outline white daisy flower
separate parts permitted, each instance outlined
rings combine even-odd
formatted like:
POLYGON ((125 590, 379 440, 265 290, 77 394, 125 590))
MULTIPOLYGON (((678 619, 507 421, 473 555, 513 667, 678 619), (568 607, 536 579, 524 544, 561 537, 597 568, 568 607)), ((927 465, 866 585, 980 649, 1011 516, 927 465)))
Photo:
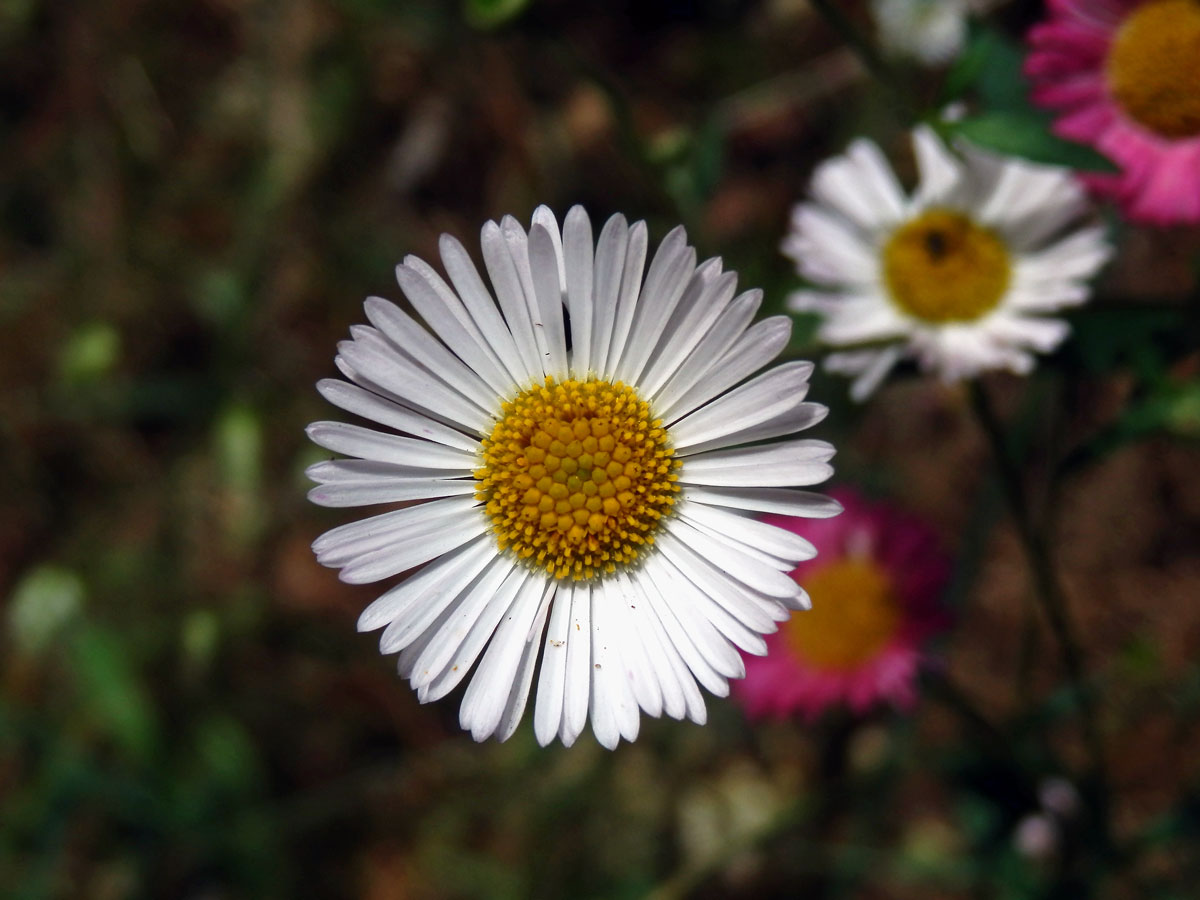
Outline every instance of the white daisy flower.
POLYGON ((332 404, 401 434, 335 422, 315 422, 307 431, 317 445, 354 458, 311 466, 313 502, 336 507, 406 502, 410 505, 330 530, 313 544, 318 559, 350 583, 374 582, 419 569, 371 603, 359 620, 360 631, 383 629, 381 652, 399 654, 399 668, 424 702, 444 697, 474 670, 461 705, 460 722, 477 740, 514 733, 536 680, 534 727, 538 742, 573 744, 589 718, 598 742, 609 748, 637 736, 640 710, 703 722, 707 712, 698 685, 721 697, 745 670, 738 649, 762 655, 767 634, 809 600, 788 573, 816 551, 797 535, 754 520, 757 512, 826 517, 841 510, 835 500, 796 489, 830 477, 831 445, 793 436, 824 417, 826 408, 804 400, 812 364, 792 361, 751 377, 783 350, 791 332, 786 316, 750 324, 762 298, 757 289, 735 296, 736 276, 714 258, 699 265, 681 227, 667 235, 646 270, 647 228, 614 215, 593 244, 592 226, 582 207, 571 209, 562 227, 545 206, 536 211, 528 234, 512 217, 482 227, 483 256, 491 291, 459 241, 445 234, 439 244, 448 282, 422 260, 410 256, 397 269, 399 283, 424 325, 390 302, 373 297, 364 304, 373 327, 355 326, 335 360, 348 381, 324 380, 317 387, 332 404))
POLYGON ((819 289, 794 292, 788 299, 789 309, 821 313, 818 340, 844 350, 827 356, 826 368, 855 377, 851 395, 859 401, 869 395, 901 357, 915 357, 920 367, 950 381, 973 377, 985 370, 1003 368, 1023 375, 1034 367, 1031 351, 1050 352, 1068 335, 1068 324, 1046 315, 1082 303, 1090 296, 1087 282, 1111 255, 1103 226, 1078 224, 1088 208, 1085 192, 1069 170, 996 156, 964 143, 961 158, 951 153, 930 128, 921 125, 912 134, 920 182, 911 196, 905 194, 877 145, 857 139, 845 153, 818 166, 811 184, 812 201, 796 205, 782 250, 819 289))
POLYGON ((880 43, 887 51, 897 56, 907 57, 929 66, 944 65, 960 55, 967 40, 969 14, 988 5, 980 0, 872 0, 871 10, 875 20, 880 43))

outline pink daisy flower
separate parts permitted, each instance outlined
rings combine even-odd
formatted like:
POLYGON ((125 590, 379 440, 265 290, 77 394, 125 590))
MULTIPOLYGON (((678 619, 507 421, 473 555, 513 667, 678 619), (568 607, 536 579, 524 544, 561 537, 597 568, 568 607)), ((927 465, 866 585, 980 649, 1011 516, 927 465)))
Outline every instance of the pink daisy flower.
POLYGON ((1032 101, 1061 112, 1054 129, 1062 137, 1093 146, 1121 167, 1117 175, 1086 175, 1086 181, 1095 190, 1115 197, 1131 219, 1157 224, 1200 223, 1200 0, 1047 0, 1051 17, 1031 30, 1025 72, 1033 81, 1032 101))
POLYGON ((930 637, 944 629, 947 623, 938 598, 950 575, 949 561, 932 530, 924 523, 889 506, 870 502, 850 490, 831 492, 845 507, 840 517, 814 522, 775 515, 764 520, 812 541, 820 555, 799 565, 791 574, 805 584, 814 600, 811 610, 795 615, 767 638, 768 655, 746 658, 746 677, 732 687, 751 717, 785 717, 798 714, 811 720, 830 707, 846 706, 859 715, 881 702, 909 709, 916 699, 916 680, 924 657, 923 646, 930 637))

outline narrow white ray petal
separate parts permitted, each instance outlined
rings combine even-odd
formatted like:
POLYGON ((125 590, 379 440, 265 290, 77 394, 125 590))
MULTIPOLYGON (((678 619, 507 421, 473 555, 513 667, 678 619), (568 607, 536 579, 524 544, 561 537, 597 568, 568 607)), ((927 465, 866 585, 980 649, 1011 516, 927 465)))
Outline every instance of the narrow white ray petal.
MULTIPOLYGON (((539 361, 545 375, 560 375, 552 366, 553 353, 542 308, 534 286, 528 235, 519 221, 509 214, 501 219, 501 232, 517 277, 535 339, 539 361)), ((552 308, 559 319, 557 330, 562 331, 561 287, 557 285, 557 260, 552 261, 553 270, 546 275, 553 274, 557 289, 558 303, 552 308)), ((553 242, 549 247, 553 254, 553 242)))
MULTIPOLYGON (((386 654, 399 651, 411 644, 418 636, 426 633, 446 609, 452 607, 458 613, 465 607, 475 610, 494 594, 513 568, 513 563, 505 558, 493 556, 485 561, 485 565, 470 578, 458 573, 438 585, 438 589, 422 596, 396 616, 380 636, 380 652, 386 654)), ((431 639, 437 639, 440 631, 430 635, 431 639)))
MULTIPOLYGON (((780 598, 770 596, 751 587, 685 544, 680 542, 663 562, 680 572, 704 598, 706 602, 721 607, 721 616, 730 615, 755 634, 749 638, 754 647, 761 649, 764 645, 757 635, 775 632, 776 623, 787 619, 787 610, 780 598)), ((697 525, 700 530, 719 541, 732 542, 733 549, 753 555, 753 549, 730 538, 723 538, 697 525)), ((742 649, 751 649, 731 631, 724 630, 742 649)), ((720 617, 709 614, 714 621, 720 617)))
MULTIPOLYGON (((709 331, 716 320, 733 298, 737 282, 736 273, 726 272, 705 280, 701 279, 697 297, 680 321, 668 323, 647 371, 639 381, 639 392, 646 397, 653 397, 672 375, 677 371, 689 354, 709 331)), ((720 269, 720 260, 715 260, 715 268, 720 269)))
POLYGON ((642 274, 644 270, 648 244, 648 231, 644 221, 639 221, 629 229, 628 243, 615 312, 614 320, 605 365, 600 369, 598 359, 593 361, 604 378, 611 376, 616 370, 624 350, 641 292, 642 274))
POLYGON ((309 490, 307 496, 310 501, 320 506, 331 508, 355 507, 474 494, 476 487, 472 481, 448 480, 433 478, 391 478, 378 481, 345 481, 323 484, 309 490))
POLYGON ((767 421, 743 430, 691 445, 684 450, 678 451, 679 456, 684 457, 732 446, 751 443, 793 434, 804 430, 822 421, 828 414, 828 408, 821 404, 810 402, 798 402, 796 405, 767 421))
MULTIPOLYGON (((430 371, 436 372, 446 383, 480 407, 486 409, 497 409, 508 384, 497 364, 490 369, 500 387, 492 387, 472 368, 448 350, 444 344, 433 337, 411 317, 389 301, 376 297, 370 297, 363 303, 368 319, 394 346, 399 353, 410 357, 430 371)), ((409 298, 424 291, 432 292, 424 278, 407 266, 401 265, 396 268, 398 283, 409 298)), ((488 363, 484 357, 478 356, 477 361, 487 367, 488 363)), ((434 297, 432 303, 440 306, 438 298, 434 297)))
POLYGON ((687 500, 698 503, 782 515, 812 518, 828 518, 843 512, 843 507, 833 498, 814 492, 774 488, 733 488, 688 486, 683 493, 687 500))
POLYGON ((483 227, 481 234, 481 245, 487 270, 509 331, 512 335, 520 355, 523 369, 528 373, 530 380, 540 382, 544 375, 542 359, 534 332, 524 291, 507 242, 500 226, 493 222, 488 222, 483 227))
POLYGON ((800 439, 747 447, 735 447, 686 457, 679 471, 680 483, 735 487, 753 486, 774 487, 805 486, 822 482, 832 476, 832 467, 826 463, 836 451, 828 442, 811 439, 800 439))
POLYGON ((710 693, 720 697, 728 696, 727 676, 720 674, 714 666, 714 662, 729 670, 736 670, 737 664, 725 656, 731 652, 736 658, 737 652, 706 621, 701 628, 689 614, 686 602, 673 602, 672 598, 678 598, 684 592, 661 567, 647 564, 642 568, 654 588, 645 590, 645 595, 663 627, 671 644, 678 652, 692 674, 710 693), (698 634, 692 635, 692 629, 696 629, 698 634))
POLYGON ((657 543, 665 554, 677 565, 695 556, 703 557, 708 563, 726 572, 729 576, 770 597, 781 599, 794 595, 797 589, 796 582, 786 574, 755 560, 716 540, 675 518, 668 522, 666 533, 659 536, 657 543))
POLYGON ((687 286, 696 265, 696 251, 686 244, 686 233, 679 226, 663 243, 652 262, 641 294, 647 301, 639 303, 624 347, 615 370, 617 379, 628 383, 636 383, 671 314, 687 286))
MULTIPOLYGON (((694 557, 680 560, 683 565, 677 567, 672 560, 664 560, 664 566, 672 568, 675 584, 683 586, 684 595, 678 598, 680 603, 688 603, 690 614, 707 623, 725 642, 753 655, 766 655, 767 646, 762 634, 777 631, 776 619, 760 608, 751 594, 730 580, 717 580, 712 577, 713 567, 694 557)), ((744 676, 744 663, 738 656, 736 668, 717 669, 725 677, 736 678, 744 676)), ((736 653, 730 655, 731 662, 736 653)))
POLYGON ((390 623, 402 615, 415 603, 427 597, 435 597, 445 593, 455 596, 471 582, 494 556, 494 545, 489 535, 483 535, 434 561, 417 573, 389 590, 366 607, 358 619, 357 627, 360 632, 372 631, 390 623))
MULTIPOLYGON (((438 680, 445 691, 451 690, 465 674, 466 670, 455 657, 461 655, 461 649, 475 622, 492 599, 491 594, 495 592, 495 584, 488 584, 482 588, 464 594, 461 602, 441 626, 421 657, 412 675, 412 687, 419 688, 438 680)), ((540 590, 543 582, 529 579, 521 589, 531 586, 540 590)), ((506 578, 508 567, 502 567, 506 578)))
MULTIPOLYGON (((503 571, 503 580, 499 582, 489 577, 486 588, 472 591, 471 595, 460 600, 447 624, 461 620, 465 633, 458 642, 449 661, 433 679, 423 685, 422 702, 431 702, 446 696, 466 677, 485 646, 491 640, 502 617, 511 607, 526 581, 530 571, 502 557, 495 565, 503 571)), ((451 640, 459 635, 457 630, 451 640)))
POLYGON ((590 219, 581 206, 574 206, 568 213, 564 224, 562 238, 565 267, 567 304, 570 316, 572 356, 572 373, 579 378, 586 378, 592 366, 592 351, 594 319, 593 298, 593 237, 590 219))
MULTIPOLYGON (((904 350, 900 345, 883 348, 871 355, 869 364, 863 367, 851 387, 850 396, 856 402, 863 402, 879 385, 904 354, 904 350)), ((835 358, 838 354, 830 354, 825 361, 826 368, 832 371, 837 364, 835 358)))
POLYGON ((843 218, 818 205, 805 203, 795 206, 791 218, 791 230, 781 245, 782 252, 796 262, 798 270, 810 281, 820 285, 861 287, 872 284, 878 279, 878 253, 875 240, 864 234, 843 218))
MULTIPOLYGON (((413 306, 431 330, 499 395, 506 395, 511 389, 513 379, 496 350, 497 342, 479 326, 462 300, 431 265, 413 255, 407 255, 403 263, 405 268, 419 277, 422 284, 412 283, 415 293, 405 292, 413 306)), ((496 316, 494 302, 488 297, 487 302, 496 316)), ((506 332, 498 339, 512 341, 506 332)))
POLYGON ((913 207, 919 211, 926 209, 932 204, 945 202, 964 177, 964 169, 961 163, 929 126, 922 124, 913 129, 912 139, 920 180, 913 197, 913 207))
POLYGON ((678 450, 731 433, 749 428, 770 420, 795 406, 804 395, 813 367, 809 362, 793 362, 780 365, 756 377, 671 424, 671 435, 674 445, 678 450))
POLYGON ((636 706, 623 690, 624 684, 620 679, 614 680, 612 674, 619 658, 616 654, 616 635, 612 634, 609 614, 611 610, 605 584, 601 583, 593 586, 591 614, 592 650, 591 687, 589 716, 596 739, 604 748, 615 749, 621 736, 620 720, 623 714, 620 708, 623 703, 633 704, 636 716, 636 706))
POLYGON ((489 290, 485 285, 468 253, 458 240, 449 235, 442 235, 439 244, 442 260, 450 279, 469 314, 481 339, 494 351, 515 384, 528 384, 535 376, 527 367, 509 329, 505 323, 489 290))
POLYGON ((559 734, 564 746, 571 746, 582 732, 587 720, 589 705, 592 661, 591 654, 591 588, 586 584, 577 584, 572 593, 571 614, 568 628, 566 668, 564 686, 563 711, 559 734))
POLYGON ((552 210, 547 205, 540 205, 535 209, 531 219, 531 228, 540 224, 547 232, 551 238, 555 248, 560 288, 560 292, 565 294, 567 290, 567 279, 565 258, 560 226, 552 210))
POLYGON ((534 714, 534 727, 536 739, 540 745, 545 746, 551 742, 558 733, 564 706, 564 689, 567 658, 567 646, 574 586, 568 584, 560 586, 551 604, 550 619, 545 637, 534 714))
POLYGON ((322 421, 308 425, 306 432, 312 441, 323 448, 349 456, 419 469, 436 470, 458 474, 470 474, 478 464, 478 456, 452 447, 420 439, 387 434, 347 423, 322 421))
POLYGON ((466 435, 430 418, 356 385, 337 379, 323 379, 317 383, 318 392, 332 404, 354 414, 405 433, 473 453, 478 450, 478 439, 466 435))
POLYGON ((496 734, 499 740, 504 741, 514 734, 523 717, 532 685, 541 646, 541 638, 544 631, 551 600, 555 589, 554 583, 548 580, 543 590, 542 598, 527 636, 514 686, 506 703, 496 734))
POLYGON ((426 370, 395 353, 380 335, 373 341, 366 329, 352 329, 356 336, 354 340, 340 342, 338 346, 339 353, 353 369, 402 399, 406 404, 437 416, 467 430, 480 434, 490 431, 491 418, 486 413, 426 370))
POLYGON ((562 293, 559 283, 555 245, 549 233, 540 225, 534 225, 528 240, 529 263, 534 292, 538 306, 538 316, 533 325, 543 337, 545 349, 545 367, 548 373, 561 380, 569 374, 563 314, 562 293))
POLYGON ((663 689, 664 711, 673 718, 680 719, 686 717, 699 724, 704 724, 707 714, 703 696, 690 669, 671 639, 649 596, 657 589, 642 570, 631 576, 629 585, 632 610, 636 612, 638 621, 644 625, 651 661, 654 665, 663 689))
POLYGON ((663 691, 651 660, 657 649, 649 649, 646 643, 647 636, 635 615, 637 610, 631 607, 631 589, 627 573, 619 571, 613 580, 610 596, 615 609, 614 618, 618 630, 621 635, 622 674, 627 679, 638 705, 650 715, 656 717, 661 715, 663 707, 663 691))
POLYGON ((671 406, 670 417, 678 418, 701 406, 764 366, 776 357, 788 343, 792 329, 792 320, 784 315, 763 320, 750 327, 720 359, 715 361, 691 389, 684 394, 671 406))
MULTIPOLYGON (((409 254, 402 264, 425 280, 427 289, 422 289, 418 296, 409 299, 430 330, 500 394, 507 394, 513 378, 496 351, 494 343, 480 328, 467 307, 436 269, 419 257, 409 254)), ((497 303, 487 298, 494 312, 497 303)))
POLYGON ((370 583, 398 574, 426 562, 463 544, 490 529, 490 523, 480 514, 471 514, 462 516, 439 529, 426 534, 408 536, 381 549, 364 553, 342 568, 338 576, 340 580, 352 584, 370 583))
POLYGON ((602 630, 593 630, 594 642, 602 637, 606 659, 596 658, 602 665, 600 669, 594 668, 594 674, 602 674, 608 685, 606 690, 614 702, 614 712, 619 735, 629 742, 636 740, 640 725, 640 707, 633 686, 635 675, 631 665, 636 639, 624 629, 624 603, 619 585, 612 579, 599 584, 599 590, 593 592, 593 623, 598 609, 602 607, 600 614, 602 630))
POLYGON ((430 502, 365 518, 336 527, 324 533, 313 542, 312 547, 320 562, 339 552, 375 549, 403 532, 439 526, 450 520, 459 520, 464 514, 468 514, 478 505, 472 498, 454 498, 430 502))
POLYGON ((525 639, 537 610, 544 586, 543 582, 526 580, 510 607, 505 611, 467 688, 460 710, 460 724, 469 731, 477 742, 492 735, 499 726, 517 677, 518 671, 527 643, 525 639))
POLYGON ((591 293, 594 311, 591 352, 589 358, 591 368, 599 372, 604 371, 613 332, 629 241, 629 229, 624 215, 616 214, 607 221, 601 231, 596 250, 592 289, 591 293))
POLYGON ((726 534, 739 541, 759 548, 772 555, 791 562, 793 567, 801 561, 810 559, 817 554, 812 543, 792 531, 751 518, 745 514, 737 514, 721 508, 700 503, 684 503, 678 507, 678 514, 690 521, 701 523, 719 534, 726 534))
POLYGON ((748 328, 762 301, 762 291, 755 289, 738 296, 713 324, 708 332, 653 399, 657 413, 665 419, 673 414, 678 400, 709 372, 714 362, 724 357, 731 346, 748 328))

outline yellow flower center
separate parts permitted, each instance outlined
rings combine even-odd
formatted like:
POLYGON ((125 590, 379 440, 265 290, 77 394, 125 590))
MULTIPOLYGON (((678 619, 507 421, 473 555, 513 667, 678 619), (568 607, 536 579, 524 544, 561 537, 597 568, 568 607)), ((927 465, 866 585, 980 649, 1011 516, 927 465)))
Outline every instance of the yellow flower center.
POLYGON ((884 280, 894 302, 904 312, 916 318, 935 323, 976 320, 999 304, 1008 287, 1011 273, 1009 252, 1000 238, 990 230, 978 225, 960 212, 933 208, 898 228, 888 241, 883 252, 884 280))
POLYGON ((544 384, 525 390, 503 405, 503 415, 482 444, 483 465, 474 474, 479 483, 476 497, 484 503, 500 548, 511 551, 520 560, 559 579, 586 580, 635 564, 675 502, 678 461, 668 442, 668 434, 633 388, 620 382, 546 379, 544 384))
POLYGON ((1195 0, 1155 0, 1139 7, 1126 18, 1116 35, 1107 59, 1107 75, 1112 96, 1130 117, 1151 131, 1168 138, 1185 138, 1200 135, 1200 3, 1195 0))
POLYGON ((873 658, 894 635, 900 623, 900 611, 893 597, 891 580, 878 564, 867 558, 847 557, 830 562, 805 578, 805 585, 812 598, 812 610, 792 617, 785 627, 785 639, 797 654, 812 667, 829 670, 851 670, 873 658))

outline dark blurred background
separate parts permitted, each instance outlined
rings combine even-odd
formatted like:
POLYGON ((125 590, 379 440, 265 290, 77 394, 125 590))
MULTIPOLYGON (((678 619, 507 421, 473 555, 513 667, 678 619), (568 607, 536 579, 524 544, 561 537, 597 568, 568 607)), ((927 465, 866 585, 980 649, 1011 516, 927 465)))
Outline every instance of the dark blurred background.
MULTIPOLYGON (((1199 357, 1193 347, 1196 234, 1127 232, 1096 317, 1078 322, 1079 339, 1027 384, 1002 378, 993 385, 1042 507, 1054 509, 1066 577, 1100 694, 1114 780, 1110 836, 1081 825, 1045 860, 1022 854, 1012 838, 1041 778, 1072 771, 1081 757, 1078 727, 988 465, 987 450, 958 393, 911 378, 852 410, 841 381, 819 379, 813 395, 836 409, 820 435, 839 444, 839 481, 855 481, 928 517, 960 560, 950 602, 959 609, 937 683, 915 714, 749 726, 732 701, 711 700, 709 726, 645 720, 640 741, 609 754, 586 735, 574 749, 537 749, 528 721, 507 744, 476 745, 458 730, 456 698, 424 708, 353 622, 377 590, 346 586, 312 560, 309 542, 346 515, 308 505, 303 469, 322 455, 303 438, 304 424, 333 415, 313 390, 368 293, 399 299, 391 269, 408 252, 433 260, 443 230, 473 246, 486 218, 584 202, 596 221, 617 210, 649 222, 653 241, 682 220, 703 256, 719 253, 778 310, 796 278, 776 249, 814 165, 861 132, 880 140, 905 171, 904 118, 835 32, 802 0, 586 0, 2 0, 0 15, 0 595, 6 596, 0 671, 0 895, 17 898, 466 897, 1190 897, 1199 880, 1200 612, 1199 357)), ((989 19, 1010 54, 1040 3, 1010 3, 989 19)), ((902 87, 920 109, 941 101, 943 77, 908 71, 902 87)), ((803 321, 789 353, 814 356, 803 321)), ((869 27, 862 5, 845 3, 852 23, 869 27)))

